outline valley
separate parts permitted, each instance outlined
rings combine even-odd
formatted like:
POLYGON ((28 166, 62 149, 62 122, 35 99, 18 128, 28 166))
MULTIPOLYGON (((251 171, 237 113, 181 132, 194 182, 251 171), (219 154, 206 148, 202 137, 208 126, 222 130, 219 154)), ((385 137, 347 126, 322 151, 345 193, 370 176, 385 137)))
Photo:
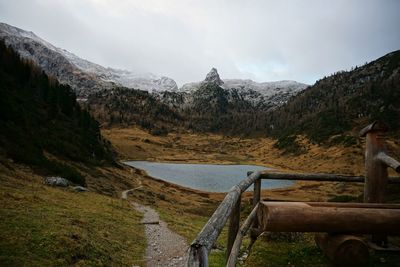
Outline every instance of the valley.
MULTIPOLYGON (((129 211, 129 204, 118 200, 122 191, 131 188, 138 188, 129 195, 130 200, 155 208, 159 213, 161 219, 168 223, 168 227, 182 235, 189 244, 206 222, 225 194, 221 193, 208 193, 185 188, 148 177, 143 171, 125 167, 106 167, 88 168, 82 164, 68 163, 85 176, 88 188, 93 192, 86 196, 60 189, 50 189, 41 184, 41 176, 33 175, 31 169, 9 162, 2 166, 2 196, 8 208, 3 212, 23 203, 31 209, 27 210, 15 210, 15 213, 2 213, 9 218, 17 216, 22 219, 20 227, 29 227, 24 220, 32 212, 42 213, 41 201, 50 190, 52 198, 51 202, 62 203, 65 198, 80 199, 94 196, 114 204, 110 207, 125 213, 117 216, 127 216, 135 211, 129 211)), ((313 166, 316 172, 337 172, 341 167, 345 170, 353 170, 356 165, 362 173, 362 164, 349 164, 348 160, 338 160, 347 152, 351 158, 353 151, 346 152, 340 147, 336 148, 338 155, 334 161, 331 156, 324 159, 308 153, 296 161, 294 157, 290 160, 273 147, 271 140, 261 140, 226 138, 216 135, 203 135, 184 133, 169 134, 163 137, 154 136, 143 130, 136 128, 102 129, 103 135, 111 141, 113 147, 118 151, 120 159, 143 159, 163 162, 222 163, 249 163, 273 167, 278 169, 291 171, 300 170, 302 165, 313 166), (268 154, 276 156, 270 158, 260 158, 257 149, 263 151, 273 150, 268 154), (221 143, 230 149, 225 152, 215 145, 221 143), (176 142, 178 135, 180 141, 176 142), (332 165, 333 161, 338 165, 332 165)), ((345 186, 340 184, 301 182, 290 187, 263 191, 263 199, 323 201, 334 198, 339 195, 357 197, 363 191, 361 186, 345 186)), ((223 249, 225 245, 226 232, 224 231, 216 246, 222 251, 216 250, 211 255, 211 266, 220 266, 224 259, 223 249)), ((130 243, 121 244, 122 252, 127 254, 136 253, 132 263, 141 266, 145 263, 135 260, 144 256, 145 243, 137 247, 137 252, 127 252, 130 243)), ((102 238, 102 231, 92 231, 92 224, 84 223, 74 226, 79 233, 91 232, 90 239, 102 238)), ((68 220, 85 220, 79 208, 65 202, 65 208, 71 211, 68 216, 68 220)), ((305 236, 295 249, 302 253, 314 246, 311 237, 305 236)), ((271 252, 277 257, 294 249, 292 245, 286 246, 284 242, 274 244, 280 248, 271 252)), ((76 247, 71 247, 70 255, 80 254, 79 247, 84 246, 88 240, 79 237, 76 247)), ((249 201, 253 195, 249 192, 243 195, 243 206, 250 208, 249 201)), ((95 206, 90 211, 92 215, 101 218, 102 208, 95 206)), ((128 227, 139 226, 140 213, 136 213, 137 222, 123 221, 128 227)), ((69 262, 88 264, 92 259, 89 255, 87 259, 76 259, 69 262)), ((310 260, 324 261, 323 257, 316 250, 310 260)), ((14 244, 14 249, 19 250, 25 243, 23 238, 14 244)), ((115 218, 107 217, 102 224, 114 224, 115 218)), ((54 232, 56 240, 75 237, 63 237, 62 233, 54 232)), ((30 234, 31 230, 27 230, 26 241, 35 243, 30 234)), ((9 229, 3 225, 3 232, 7 237, 12 235, 9 229)), ((116 238, 114 231, 108 231, 108 239, 116 238)), ((135 234, 126 232, 126 238, 138 238, 135 234)), ((249 258, 249 263, 258 261, 256 254, 249 258)), ((265 248, 260 244, 254 247, 255 251, 261 251, 265 248)), ((117 258, 112 257, 109 264, 118 263, 117 258)), ((50 247, 43 246, 41 254, 46 252, 50 247)), ((359 161, 362 161, 362 152, 358 152, 359 161)), ((325 148, 312 147, 319 152, 325 148)), ((120 231, 120 227, 116 225, 111 228, 120 231)), ((114 211, 107 211, 107 214, 114 214, 114 211)), ((54 210, 54 216, 60 211, 54 210)), ((39 235, 44 235, 41 229, 39 235)), ((59 246, 57 243, 50 246, 59 246)), ((14 262, 11 258, 8 262, 14 262)), ((50 262, 57 259, 49 259, 50 262)), ((302 170, 307 171, 305 166, 302 170)))
MULTIPOLYGON (((202 81, 186 83, 179 88, 173 79, 150 73, 140 73, 101 66, 55 46, 31 32, 0 22, 0 217, 5 219, 0 221, 0 265, 69 266, 164 266, 158 248, 149 253, 149 248, 166 236, 177 241, 179 249, 192 241, 224 198, 226 189, 200 190, 161 180, 136 167, 122 164, 127 161, 144 161, 148 163, 201 164, 195 167, 212 169, 209 164, 236 165, 242 169, 250 165, 292 173, 324 173, 350 175, 365 175, 365 138, 359 137, 360 129, 375 120, 387 122, 390 130, 387 137, 388 154, 400 159, 399 122, 400 49, 348 71, 339 71, 310 85, 290 80, 258 82, 248 79, 221 79, 216 68, 211 68, 202 81), (53 176, 66 179, 70 185, 60 187, 46 184, 46 179, 53 176)), ((264 259, 268 258, 271 266, 328 266, 328 260, 316 246, 312 234, 273 234, 267 233, 256 242, 252 253, 240 266, 263 266, 264 259)), ((363 184, 330 183, 297 181, 261 191, 261 200, 283 201, 360 202, 363 196, 363 184)), ((224 266, 227 232, 225 226, 210 255, 210 266, 224 266)), ((394 267, 400 258, 382 253, 371 256, 371 267, 382 262, 394 267)), ((241 195, 242 222, 251 211, 253 192, 248 190, 241 195)), ((400 188, 392 184, 388 189, 388 201, 398 203, 400 188)), ((171 266, 181 266, 184 258, 179 254, 171 266)), ((162 240, 163 247, 168 246, 169 240, 162 240)), ((389 171, 389 176, 399 176, 393 171, 389 171)), ((190 179, 183 174, 179 179, 190 179)))

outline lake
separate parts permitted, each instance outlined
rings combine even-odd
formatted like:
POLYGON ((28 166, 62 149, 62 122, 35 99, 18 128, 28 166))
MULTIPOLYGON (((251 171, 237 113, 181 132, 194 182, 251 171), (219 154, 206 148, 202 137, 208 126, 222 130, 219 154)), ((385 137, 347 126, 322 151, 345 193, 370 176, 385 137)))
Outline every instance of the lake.
MULTIPOLYGON (((257 171, 271 169, 271 168, 253 165, 228 165, 206 164, 190 164, 164 163, 145 161, 128 161, 124 164, 146 171, 149 176, 160 179, 165 181, 194 189, 211 192, 227 192, 230 188, 246 178, 248 171, 257 171)), ((286 180, 262 180, 262 188, 266 189, 286 187, 291 185, 295 182, 286 180)))

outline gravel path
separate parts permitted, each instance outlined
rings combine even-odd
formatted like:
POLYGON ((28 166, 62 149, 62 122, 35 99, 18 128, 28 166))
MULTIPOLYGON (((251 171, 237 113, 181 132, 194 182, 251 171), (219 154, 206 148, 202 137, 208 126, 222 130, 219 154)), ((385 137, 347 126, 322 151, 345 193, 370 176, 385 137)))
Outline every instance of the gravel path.
MULTIPOLYGON (((159 214, 153 209, 147 206, 144 206, 130 201, 130 204, 138 211, 143 213, 143 217, 142 222, 145 226, 145 232, 148 245, 146 249, 146 254, 147 266, 149 267, 168 266, 175 267, 185 266, 186 260, 185 256, 188 248, 188 245, 183 237, 170 230, 165 222, 159 219, 159 214)), ((133 190, 127 190, 122 193, 122 198, 127 199, 127 193, 133 190)))

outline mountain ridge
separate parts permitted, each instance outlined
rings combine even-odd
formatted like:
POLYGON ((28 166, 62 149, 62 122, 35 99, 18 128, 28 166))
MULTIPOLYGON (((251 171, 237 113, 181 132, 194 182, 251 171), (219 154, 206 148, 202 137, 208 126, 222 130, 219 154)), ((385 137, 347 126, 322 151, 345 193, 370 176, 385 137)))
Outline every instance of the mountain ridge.
POLYGON ((55 76, 63 83, 70 85, 76 92, 80 96, 86 96, 95 91, 106 88, 114 88, 115 84, 131 88, 136 88, 145 89, 149 91, 172 90, 178 89, 176 83, 173 79, 164 76, 160 76, 150 73, 134 73, 130 71, 104 67, 100 65, 81 58, 66 50, 55 46, 39 37, 32 32, 29 32, 5 23, 0 23, 0 40, 4 40, 6 44, 11 46, 15 50, 23 57, 27 59, 32 60, 42 68, 47 74, 55 76))
POLYGON ((312 142, 319 143, 342 144, 348 146, 358 143, 358 131, 366 125, 376 120, 385 122, 389 127, 391 136, 400 136, 400 81, 400 49, 389 53, 377 59, 348 71, 340 71, 330 76, 318 80, 315 84, 288 101, 287 103, 268 113, 266 120, 268 134, 277 137, 281 144, 291 145, 296 142, 296 136, 302 135, 308 137, 312 142))
POLYGON ((220 79, 219 75, 216 68, 212 68, 206 76, 205 80, 198 82, 185 83, 177 92, 183 92, 190 93, 199 89, 201 85, 211 79, 216 79, 218 85, 227 90, 235 90, 239 92, 243 95, 252 96, 248 99, 254 98, 259 100, 256 101, 265 101, 269 104, 274 105, 281 105, 287 101, 291 97, 299 93, 309 86, 309 85, 289 80, 266 82, 259 83, 249 79, 220 79))
MULTIPOLYGON (((150 73, 137 73, 127 70, 105 67, 81 58, 66 50, 55 46, 31 32, 4 23, 0 23, 0 39, 5 41, 7 45, 11 46, 23 57, 27 59, 32 60, 42 68, 47 74, 55 76, 61 83, 65 83, 71 86, 80 98, 85 98, 91 93, 104 89, 109 89, 122 86, 133 89, 145 90, 151 92, 173 91, 174 92, 188 92, 189 85, 192 84, 198 89, 200 83, 188 83, 179 88, 174 80, 168 77, 160 76, 150 73)), ((287 82, 283 81, 258 83, 250 80, 231 79, 221 80, 217 74, 220 85, 227 90, 234 89, 245 91, 247 95, 255 95, 247 91, 254 91, 257 92, 274 105, 275 100, 278 104, 284 103, 288 97, 294 95, 307 87, 307 85, 295 82, 287 82)))

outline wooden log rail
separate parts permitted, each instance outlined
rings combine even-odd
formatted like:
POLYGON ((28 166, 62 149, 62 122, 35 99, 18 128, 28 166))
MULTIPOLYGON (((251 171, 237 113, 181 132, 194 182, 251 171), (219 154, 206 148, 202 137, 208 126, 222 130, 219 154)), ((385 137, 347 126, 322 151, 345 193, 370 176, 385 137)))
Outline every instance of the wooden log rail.
MULTIPOLYGON (((208 255, 227 221, 230 217, 226 255, 227 257, 228 266, 235 266, 237 257, 242 239, 251 226, 257 229, 259 222, 255 219, 257 212, 257 208, 260 201, 261 189, 261 179, 288 180, 330 182, 355 182, 364 183, 364 203, 384 203, 385 189, 387 184, 400 184, 400 178, 392 178, 388 177, 387 167, 393 168, 396 172, 400 173, 400 162, 387 155, 387 151, 385 141, 384 134, 388 129, 385 123, 378 122, 374 122, 360 131, 360 136, 366 138, 365 176, 347 176, 332 174, 310 174, 267 172, 260 172, 248 173, 248 177, 230 190, 222 202, 190 246, 188 253, 188 257, 187 266, 192 267, 208 266, 208 255), (254 208, 242 227, 239 232, 240 214, 241 194, 249 188, 254 183, 253 204, 254 208)), ((384 236, 376 236, 375 240, 375 244, 387 242, 384 236)), ((255 242, 256 234, 252 234, 251 239, 250 246, 255 242)), ((328 208, 330 204, 320 204, 328 208)), ((389 209, 388 206, 379 209, 389 209)), ((354 208, 358 208, 356 204, 354 208)))
MULTIPOLYGON (((198 235, 192 243, 189 249, 188 261, 187 265, 191 267, 193 266, 204 267, 208 266, 208 255, 213 245, 217 239, 233 210, 235 209, 236 213, 238 212, 238 206, 240 211, 241 194, 249 188, 254 182, 260 178, 260 172, 254 172, 245 179, 235 186, 231 188, 227 195, 198 235)), ((235 220, 231 220, 229 233, 236 237, 237 231, 232 230, 232 228, 238 229, 240 214, 232 214, 235 220)))
MULTIPOLYGON (((187 266, 192 267, 204 267, 208 266, 208 255, 226 223, 230 217, 230 222, 227 249, 227 259, 231 253, 232 248, 239 230, 240 210, 241 194, 247 190, 254 183, 254 188, 253 203, 255 207, 260 200, 261 188, 261 179, 287 180, 308 181, 331 182, 349 182, 364 183, 366 177, 360 176, 350 176, 330 174, 305 174, 272 172, 266 171, 264 172, 249 172, 247 178, 235 186, 231 188, 221 203, 196 238, 192 242, 188 252, 188 257, 187 266)), ((391 177, 387 180, 389 184, 400 184, 400 177, 391 177)), ((234 266, 233 260, 229 266, 234 266)))
POLYGON ((261 201, 257 213, 259 224, 263 231, 276 232, 311 232, 318 233, 322 232, 346 234, 381 234, 400 235, 400 205, 392 204, 387 205, 371 203, 328 203, 331 205, 326 205, 326 203, 314 202, 305 203, 303 202, 275 202, 261 201))

